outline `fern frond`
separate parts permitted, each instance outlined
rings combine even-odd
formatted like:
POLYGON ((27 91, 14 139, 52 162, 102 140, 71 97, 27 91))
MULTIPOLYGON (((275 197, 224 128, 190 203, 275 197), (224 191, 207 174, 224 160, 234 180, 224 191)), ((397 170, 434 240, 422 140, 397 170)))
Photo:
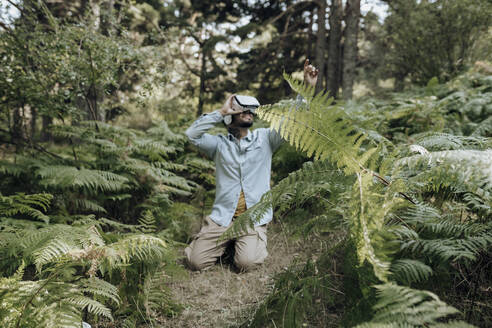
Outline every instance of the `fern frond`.
POLYGON ((96 202, 88 199, 74 199, 73 201, 75 205, 76 208, 80 211, 86 211, 98 213, 105 213, 107 212, 105 208, 101 206, 96 202))
POLYGON ((97 194, 98 191, 107 192, 121 191, 127 188, 126 184, 128 180, 126 177, 107 171, 84 169, 85 168, 78 169, 71 166, 50 166, 41 168, 37 172, 37 174, 41 180, 40 184, 51 187, 55 189, 71 188, 72 189, 84 189, 90 194, 97 194))
POLYGON ((391 264, 390 270, 395 280, 404 283, 408 285, 415 282, 421 282, 425 281, 432 275, 433 271, 430 267, 421 262, 416 260, 406 259, 402 259, 396 261, 391 264))
POLYGON ((96 131, 96 127, 102 134, 107 135, 113 137, 118 137, 124 139, 132 138, 136 138, 139 131, 112 124, 107 123, 99 121, 95 121, 88 120, 80 123, 85 127, 88 127, 92 129, 92 131, 96 131))
POLYGON ((117 231, 121 232, 125 231, 132 232, 139 232, 139 227, 135 225, 125 224, 115 221, 104 218, 101 217, 96 220, 91 220, 91 222, 93 222, 98 225, 98 226, 111 228, 116 230, 117 231))
POLYGON ((145 133, 154 137, 155 137, 160 140, 164 140, 168 142, 184 142, 187 138, 183 135, 174 133, 168 126, 167 122, 163 120, 161 120, 156 126, 151 128, 147 129, 145 133))
POLYGON ((39 194, 35 194, 27 195, 22 193, 18 193, 18 194, 10 196, 4 196, 0 193, 0 216, 7 216, 11 217, 20 214, 26 214, 32 218, 48 223, 50 218, 34 207, 39 207, 45 211, 47 210, 53 198, 53 195, 45 193, 39 194))
POLYGON ((139 221, 139 230, 143 233, 152 233, 156 231, 156 221, 151 211, 145 211, 138 221, 139 221))
POLYGON ((492 116, 489 116, 489 117, 481 122, 475 126, 471 136, 475 137, 484 136, 491 136, 492 134, 492 116))
POLYGON ((169 276, 162 270, 156 270, 150 273, 145 277, 143 285, 143 305, 145 309, 147 317, 153 317, 157 313, 161 313, 164 311, 168 311, 172 312, 173 305, 171 301, 171 292, 165 283, 169 276))
MULTIPOLYGON (((371 321, 365 324, 358 325, 356 328, 385 326, 394 327, 428 327, 434 327, 434 325, 440 325, 440 327, 456 327, 456 321, 451 321, 449 325, 441 322, 448 316, 458 313, 459 311, 443 302, 434 294, 430 292, 422 290, 417 290, 388 283, 383 285, 376 285, 379 300, 373 308, 375 312, 371 321)), ((472 327, 474 326, 466 324, 461 327, 472 327)))
POLYGON ((476 136, 459 136, 447 133, 426 132, 421 134, 413 135, 412 138, 415 138, 415 143, 425 148, 430 151, 459 150, 482 149, 487 145, 487 138, 476 136))
POLYGON ((20 177, 24 172, 24 168, 23 167, 16 164, 17 163, 12 163, 8 161, 3 160, 1 161, 0 162, 0 174, 12 176, 16 177, 20 177))
POLYGON ((37 249, 33 254, 34 258, 35 258, 34 262, 38 271, 41 271, 42 266, 47 263, 53 262, 69 253, 71 251, 80 251, 80 249, 75 245, 66 240, 52 239, 49 243, 37 249))
POLYGON ((420 254, 436 259, 440 262, 450 262, 462 259, 467 259, 472 261, 476 259, 476 251, 473 251, 473 241, 468 243, 453 239, 434 239, 430 240, 420 239, 402 242, 401 249, 404 252, 409 252, 415 254, 420 254))
POLYGON ((284 101, 274 105, 261 107, 257 112, 259 117, 271 123, 271 128, 278 131, 283 138, 296 148, 306 152, 308 156, 313 156, 317 159, 323 160, 328 158, 335 163, 348 174, 362 171, 367 161, 377 148, 362 148, 366 135, 356 128, 340 105, 332 105, 333 99, 328 98, 327 94, 320 93, 313 98, 313 89, 284 74, 285 79, 289 82, 293 89, 307 100, 308 111, 304 108, 297 108, 297 103, 284 101))
POLYGON ((40 327, 54 327, 58 328, 73 327, 80 327, 81 321, 81 311, 75 306, 66 301, 68 295, 73 296, 79 294, 75 285, 67 283, 51 281, 47 279, 36 281, 20 281, 18 278, 0 278, 0 295, 2 295, 2 302, 0 302, 0 324, 4 327, 27 327, 31 328, 40 327))
POLYGON ((105 267, 112 269, 122 264, 127 264, 132 260, 145 261, 149 261, 149 262, 162 259, 166 251, 166 244, 162 239, 147 235, 136 235, 126 237, 114 243, 107 245, 105 249, 106 256, 104 258, 105 267))
POLYGON ((277 214, 293 206, 297 206, 301 204, 307 199, 323 191, 342 192, 346 190, 348 186, 343 182, 347 179, 341 170, 335 169, 328 161, 317 161, 315 162, 306 162, 301 169, 291 173, 268 192, 264 194, 259 202, 235 219, 230 227, 221 238, 227 239, 239 235, 257 222, 259 222, 264 215, 273 208, 277 208, 277 214))
POLYGON ((456 193, 472 193, 482 198, 488 205, 491 201, 492 189, 492 171, 490 168, 490 158, 492 158, 492 151, 488 150, 484 151, 468 150, 458 150, 454 151, 432 152, 425 155, 417 155, 403 158, 395 162, 395 175, 407 179, 408 183, 414 186, 416 190, 437 192, 442 188, 450 188, 456 193))
MULTIPOLYGON (((350 223, 350 234, 356 246, 359 263, 360 264, 367 260, 373 267, 376 277, 382 281, 388 281, 390 263, 387 259, 376 253, 376 248, 374 244, 376 240, 374 233, 378 233, 385 230, 384 226, 386 215, 399 206, 402 200, 398 198, 395 193, 386 193, 386 198, 372 190, 373 180, 372 174, 357 174, 357 180, 353 187, 351 205, 352 212, 349 217, 350 223)), ((384 250, 383 245, 380 245, 379 249, 384 250)))
POLYGON ((140 139, 131 146, 130 150, 138 154, 142 154, 148 156, 152 160, 156 161, 165 158, 170 154, 176 153, 176 148, 173 146, 169 146, 167 142, 159 141, 152 139, 140 139))
POLYGON ((75 306, 81 310, 87 309, 88 312, 97 315, 101 315, 113 320, 113 318, 111 314, 111 310, 99 302, 84 296, 80 295, 78 296, 70 297, 65 299, 64 301, 75 306))
POLYGON ((117 304, 120 304, 120 298, 118 294, 118 288, 115 286, 103 280, 96 277, 92 277, 81 281, 81 287, 82 285, 81 291, 85 293, 89 293, 95 295, 101 296, 107 299, 111 299, 113 301, 117 304))

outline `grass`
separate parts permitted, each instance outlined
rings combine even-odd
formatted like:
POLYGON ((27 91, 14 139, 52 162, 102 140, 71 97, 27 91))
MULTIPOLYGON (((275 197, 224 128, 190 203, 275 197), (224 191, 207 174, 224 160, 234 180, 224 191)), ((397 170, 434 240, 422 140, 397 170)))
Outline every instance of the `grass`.
POLYGON ((297 261, 304 262, 312 253, 314 249, 299 241, 292 240, 287 237, 281 227, 277 225, 270 225, 268 231, 268 249, 269 255, 263 265, 252 271, 244 273, 238 273, 227 263, 219 263, 213 267, 203 272, 190 272, 189 277, 172 281, 169 287, 173 291, 175 300, 179 303, 183 304, 185 308, 181 314, 174 318, 162 318, 156 327, 181 327, 185 328, 225 327, 236 326, 243 322, 254 308, 268 295, 273 286, 273 278, 275 274, 287 268, 292 262, 297 261))

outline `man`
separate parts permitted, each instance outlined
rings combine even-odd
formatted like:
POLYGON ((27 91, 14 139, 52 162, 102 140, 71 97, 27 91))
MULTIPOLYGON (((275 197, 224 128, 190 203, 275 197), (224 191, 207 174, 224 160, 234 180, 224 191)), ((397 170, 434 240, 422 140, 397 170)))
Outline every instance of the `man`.
MULTIPOLYGON (((193 144, 215 161, 216 167, 216 194, 212 212, 205 220, 203 226, 190 245, 184 250, 190 267, 195 270, 201 270, 213 265, 224 252, 229 241, 218 242, 220 236, 228 229, 234 218, 241 214, 260 200, 262 195, 270 189, 270 176, 272 155, 282 142, 280 135, 275 131, 267 129, 248 130, 253 125, 254 117, 250 110, 239 110, 233 103, 234 94, 227 99, 221 109, 201 116, 187 129, 186 134, 193 144), (228 132, 228 136, 220 135, 214 136, 206 133, 210 128, 223 121, 228 115, 232 115, 232 121, 226 125, 228 132)), ((239 271, 246 271, 263 262, 268 254, 267 249, 266 224, 271 221, 273 213, 271 208, 255 226, 235 239, 235 251, 234 262, 239 271)), ((316 84, 318 72, 306 59, 304 66, 304 81, 312 86, 316 84)))

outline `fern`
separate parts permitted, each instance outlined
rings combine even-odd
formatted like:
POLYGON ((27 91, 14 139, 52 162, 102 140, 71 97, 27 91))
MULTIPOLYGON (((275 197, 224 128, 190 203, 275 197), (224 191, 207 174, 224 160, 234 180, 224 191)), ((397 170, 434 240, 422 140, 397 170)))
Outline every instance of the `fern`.
POLYGON ((140 230, 144 233, 151 233, 156 231, 156 224, 155 219, 151 212, 147 210, 139 220, 140 230))
POLYGON ((372 320, 368 323, 358 325, 357 328, 381 327, 420 327, 424 326, 429 327, 455 327, 474 327, 474 326, 461 322, 452 321, 447 324, 440 321, 451 315, 458 313, 457 309, 447 305, 443 302, 433 293, 390 284, 375 285, 378 292, 379 300, 373 308, 375 312, 372 320))
POLYGON ((349 118, 341 106, 337 105, 332 105, 333 101, 326 93, 320 93, 313 97, 314 89, 296 81, 284 74, 284 77, 294 90, 307 100, 308 111, 304 108, 296 109, 294 102, 284 102, 271 106, 263 106, 257 112, 259 117, 270 123, 272 129, 279 131, 282 137, 298 149, 306 151, 307 155, 323 160, 329 158, 348 174, 359 172, 365 169, 366 163, 377 148, 361 149, 363 143, 367 136, 354 127, 349 118))
MULTIPOLYGON (((377 189, 371 188, 372 184, 372 176, 368 174, 363 175, 357 174, 357 183, 353 186, 350 222, 350 232, 356 246, 360 265, 366 260, 373 265, 375 276, 382 281, 388 281, 390 263, 388 259, 388 251, 384 250, 385 245, 379 245, 380 254, 376 254, 376 248, 374 244, 377 240, 376 235, 385 231, 385 220, 390 212, 401 205, 402 199, 397 197, 397 192, 388 192, 383 195, 376 193, 377 189)), ((393 184, 391 188, 397 187, 397 184, 393 184)))
POLYGON ((364 304, 373 303, 369 289, 374 282, 381 281, 388 284, 378 286, 380 297, 373 320, 359 327, 446 327, 471 326, 461 321, 445 320, 450 315, 459 313, 428 291, 410 289, 393 283, 436 289, 443 284, 451 284, 450 277, 465 281, 464 275, 477 263, 486 260, 491 247, 492 233, 489 223, 492 205, 492 177, 490 169, 490 139, 479 135, 467 136, 443 131, 447 119, 444 115, 455 105, 468 101, 468 95, 456 93, 447 99, 426 96, 413 99, 406 97, 391 103, 380 102, 369 112, 352 104, 333 104, 321 95, 314 96, 313 90, 286 77, 293 89, 307 99, 305 106, 296 111, 293 102, 285 101, 259 109, 260 115, 293 146, 314 156, 315 160, 279 183, 260 202, 234 221, 229 233, 254 222, 269 208, 277 206, 279 210, 303 207, 305 198, 337 190, 334 201, 326 200, 325 211, 309 220, 305 230, 328 232, 335 223, 339 234, 347 233, 357 255, 353 269, 356 281, 348 289, 357 289, 353 311, 364 311, 364 304), (319 168, 328 164, 328 160, 347 175, 342 188, 337 187, 337 178, 333 185, 324 170, 308 170, 309 166, 319 168), (428 132, 429 128, 437 122, 439 126, 428 132), (378 133, 370 133, 373 127, 378 128, 378 133), (419 123, 405 125, 406 120, 419 123))
POLYGON ((95 295, 102 297, 106 299, 110 299, 116 304, 120 304, 121 300, 119 296, 117 287, 103 280, 96 277, 91 277, 82 281, 81 280, 82 291, 85 295, 86 293, 90 294, 95 295))
POLYGON ((122 176, 107 171, 84 169, 78 169, 74 167, 64 166, 52 166, 48 167, 42 168, 36 172, 40 178, 40 184, 58 189, 66 189, 64 188, 75 189, 82 188, 88 192, 93 193, 100 191, 105 192, 120 191, 127 188, 126 184, 128 179, 122 176))
POLYGON ((38 207, 46 211, 50 204, 53 197, 51 194, 36 194, 26 195, 21 193, 16 195, 10 196, 4 196, 0 193, 0 216, 12 217, 18 214, 26 214, 30 217, 47 223, 49 222, 49 217, 44 214, 39 210, 34 207, 38 207))
POLYGON ((131 260, 148 261, 161 259, 165 254, 166 245, 164 241, 156 237, 144 235, 136 235, 127 237, 107 246, 105 250, 105 256, 103 259, 102 267, 100 269, 105 271, 123 265, 130 263, 131 260))
POLYGON ((299 206, 308 199, 323 192, 329 191, 335 193, 339 193, 346 190, 346 185, 339 180, 346 179, 342 172, 334 167, 326 161, 317 161, 315 162, 306 162, 301 169, 291 173, 268 192, 263 195, 261 201, 250 208, 234 220, 232 225, 221 238, 227 239, 236 236, 246 230, 256 222, 260 220, 263 215, 273 207, 277 209, 275 213, 281 213, 294 206, 299 206))
POLYGON ((489 116, 489 117, 478 124, 474 126, 473 132, 472 132, 471 136, 477 137, 478 136, 491 136, 492 134, 492 116, 489 116))
POLYGON ((490 150, 482 151, 463 150, 459 151, 433 152, 426 155, 417 155, 403 158, 396 161, 394 171, 397 176, 407 179, 410 184, 416 189, 425 190, 436 192, 444 188, 450 188, 453 194, 461 194, 466 193, 473 194, 481 198, 482 202, 490 206, 490 197, 492 190, 492 177, 488 163, 488 159, 492 154, 490 150))
POLYGON ((85 307, 91 313, 103 315, 112 318, 109 309, 99 302, 82 295, 82 291, 77 286, 77 285, 56 280, 62 272, 59 267, 49 275, 48 279, 43 279, 36 281, 20 281, 22 270, 14 276, 10 278, 0 278, 0 295, 2 295, 2 303, 0 303, 0 323, 2 323, 2 327, 37 327, 41 326, 52 327, 80 327, 82 321, 81 316, 81 312, 85 307))
POLYGON ((488 139, 483 137, 475 136, 459 136, 447 133, 424 132, 426 133, 416 134, 411 137, 415 139, 415 143, 431 151, 453 150, 474 149, 485 149, 487 146, 488 139))
POLYGON ((432 268, 421 262, 416 260, 406 259, 400 259, 402 260, 397 260, 391 263, 391 267, 390 270, 395 280, 402 283, 402 284, 409 285, 416 282, 417 283, 426 281, 432 274, 433 272, 432 268))

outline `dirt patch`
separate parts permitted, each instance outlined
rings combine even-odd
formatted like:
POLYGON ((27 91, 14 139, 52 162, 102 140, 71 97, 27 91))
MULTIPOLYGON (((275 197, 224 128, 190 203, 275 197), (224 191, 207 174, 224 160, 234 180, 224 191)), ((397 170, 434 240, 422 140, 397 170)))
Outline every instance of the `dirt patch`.
POLYGON ((290 240, 279 226, 270 226, 268 232, 268 249, 269 255, 262 266, 250 272, 238 273, 228 264, 218 264, 203 272, 190 272, 189 277, 173 281, 169 286, 174 295, 174 299, 186 307, 177 318, 165 318, 157 327, 191 327, 195 328, 210 327, 227 327, 237 325, 246 319, 247 311, 262 301, 272 288, 274 275, 290 265, 296 258, 300 260, 306 257, 307 248, 301 242, 290 240))

